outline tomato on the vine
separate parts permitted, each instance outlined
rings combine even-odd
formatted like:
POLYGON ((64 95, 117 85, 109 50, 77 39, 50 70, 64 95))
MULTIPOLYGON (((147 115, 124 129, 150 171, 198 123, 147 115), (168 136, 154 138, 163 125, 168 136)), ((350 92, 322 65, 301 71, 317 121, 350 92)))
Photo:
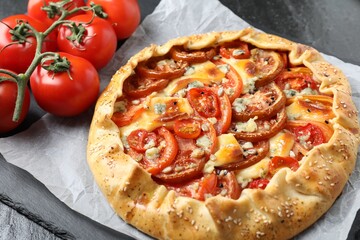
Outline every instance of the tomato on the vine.
MULTIPOLYGON (((31 76, 30 81, 32 91, 35 98, 40 107, 46 111, 55 115, 62 116, 75 116, 87 110, 96 100, 98 96, 100 87, 99 78, 98 74, 94 66, 88 60, 63 52, 59 53, 61 57, 66 57, 70 63, 69 71, 59 72, 49 71, 45 69, 39 64, 31 76)), ((50 64, 54 60, 50 60, 44 63, 50 64)))
MULTIPOLYGON (((2 81, 0 84, 0 101, 1 105, 0 110, 0 133, 8 132, 14 129, 20 125, 24 120, 28 112, 30 103, 30 96, 29 89, 26 87, 24 99, 22 108, 19 120, 16 122, 12 121, 13 117, 15 106, 17 95, 17 83, 10 81, 2 81)), ((8 75, 0 73, 0 76, 6 76, 8 75)))
POLYGON ((116 33, 118 39, 124 39, 129 37, 136 29, 140 22, 140 11, 139 6, 137 0, 89 0, 86 4, 90 6, 92 4, 101 5, 102 9, 107 15, 106 20, 111 23, 116 33))
MULTIPOLYGON (((48 27, 60 17, 61 11, 60 13, 54 12, 54 8, 48 3, 55 4, 53 3, 57 4, 62 1, 60 0, 29 0, 28 3, 27 10, 27 14, 32 17, 37 19, 37 20, 41 21, 48 27)), ((68 3, 66 3, 64 7, 69 10, 73 9, 76 7, 86 6, 84 0, 73 0, 68 3)))
MULTIPOLYGON (((13 15, 1 20, 0 25, 0 68, 8 69, 18 73, 24 73, 31 63, 35 55, 36 47, 36 40, 31 30, 23 24, 18 25, 19 21, 27 22, 38 31, 43 32, 48 28, 43 23, 33 18, 23 14, 13 15)), ((42 52, 52 51, 56 51, 56 33, 51 33, 44 41, 42 48, 42 52)))
POLYGON ((58 47, 60 51, 66 52, 76 56, 83 57, 92 63, 96 69, 100 69, 106 65, 112 58, 116 50, 117 44, 117 40, 115 32, 111 25, 103 19, 97 17, 93 18, 92 14, 83 14, 72 17, 68 20, 74 22, 70 24, 64 24, 59 28, 57 40, 58 47))

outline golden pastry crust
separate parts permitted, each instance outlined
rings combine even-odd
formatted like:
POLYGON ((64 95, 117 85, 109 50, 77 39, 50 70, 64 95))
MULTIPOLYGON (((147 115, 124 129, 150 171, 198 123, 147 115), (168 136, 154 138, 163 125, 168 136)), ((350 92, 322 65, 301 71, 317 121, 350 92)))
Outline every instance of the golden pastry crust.
POLYGON ((116 213, 127 222, 155 238, 164 239, 288 239, 307 228, 329 209, 342 190, 355 165, 359 136, 359 127, 356 108, 351 98, 351 91, 348 81, 342 72, 325 61, 317 51, 310 47, 295 43, 276 36, 258 32, 251 28, 240 31, 212 33, 174 39, 160 46, 152 45, 144 49, 133 57, 115 73, 110 83, 98 100, 90 129, 87 152, 88 162, 97 183, 116 213), (119 128, 111 119, 116 99, 122 95, 123 82, 132 72, 138 63, 151 57, 165 55, 174 45, 180 45, 188 49, 200 49, 236 39, 250 43, 258 48, 288 51, 290 63, 294 65, 303 64, 312 70, 317 79, 321 81, 320 91, 333 94, 334 98, 333 110, 336 116, 333 120, 334 134, 329 142, 315 147, 303 159, 300 168, 294 172, 284 167, 274 175, 265 190, 253 189, 245 189, 238 200, 217 196, 201 201, 186 197, 176 196, 174 191, 170 191, 152 180, 151 175, 126 154, 119 136, 119 128))

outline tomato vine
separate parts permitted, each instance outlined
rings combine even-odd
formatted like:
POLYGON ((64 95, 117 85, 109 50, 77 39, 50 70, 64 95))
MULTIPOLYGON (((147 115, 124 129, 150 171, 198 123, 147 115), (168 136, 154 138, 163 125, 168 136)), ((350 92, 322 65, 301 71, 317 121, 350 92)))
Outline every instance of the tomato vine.
MULTIPOLYGON (((6 74, 8 76, 0 76, 0 82, 7 81, 11 81, 17 83, 17 94, 14 112, 12 120, 16 123, 18 121, 20 116, 23 105, 25 93, 31 75, 35 70, 39 64, 43 64, 44 60, 51 58, 60 64, 52 64, 51 69, 48 71, 59 72, 68 71, 70 65, 61 64, 59 61, 67 62, 64 59, 60 58, 58 54, 54 52, 41 52, 43 44, 49 34, 55 30, 59 25, 70 22, 66 18, 80 11, 92 11, 95 16, 95 6, 86 6, 76 7, 70 10, 68 5, 72 3, 72 0, 63 0, 58 2, 53 2, 46 8, 51 8, 51 12, 55 12, 60 17, 55 21, 43 32, 39 31, 26 21, 18 21, 17 25, 12 28, 8 26, 12 35, 13 44, 21 44, 27 41, 27 37, 31 36, 35 38, 36 44, 35 56, 25 72, 17 74, 11 71, 4 69, 0 69, 0 73, 6 74)), ((0 24, 6 24, 1 22, 0 22, 0 24)))

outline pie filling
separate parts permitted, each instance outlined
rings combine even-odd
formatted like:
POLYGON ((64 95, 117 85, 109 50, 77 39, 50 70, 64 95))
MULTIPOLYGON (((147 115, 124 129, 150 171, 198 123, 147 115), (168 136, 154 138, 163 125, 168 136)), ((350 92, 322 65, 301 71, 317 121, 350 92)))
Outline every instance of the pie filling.
POLYGON ((287 52, 260 49, 245 42, 235 41, 201 50, 188 50, 175 45, 166 56, 154 57, 138 64, 133 74, 123 82, 123 95, 117 99, 112 120, 118 125, 125 152, 144 169, 149 172, 157 183, 162 184, 180 196, 185 196, 201 200, 217 195, 237 199, 245 188, 265 189, 274 174, 281 168, 288 168, 295 171, 300 167, 302 158, 316 146, 328 142, 333 133, 332 120, 335 116, 332 110, 333 97, 319 92, 320 83, 306 66, 294 66, 289 63, 287 52))

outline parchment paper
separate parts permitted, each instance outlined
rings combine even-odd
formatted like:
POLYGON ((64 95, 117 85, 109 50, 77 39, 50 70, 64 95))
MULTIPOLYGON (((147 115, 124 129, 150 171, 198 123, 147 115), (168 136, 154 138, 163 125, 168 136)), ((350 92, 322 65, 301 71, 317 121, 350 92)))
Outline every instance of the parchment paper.
MULTIPOLYGON (((60 118, 47 114, 35 123, 26 131, 11 137, 0 139, 0 151, 8 161, 26 170, 32 174, 40 181, 45 184, 50 191, 71 208, 101 223, 138 239, 149 239, 149 237, 126 224, 118 217, 114 213, 99 190, 87 165, 86 158, 86 150, 88 131, 92 116, 92 110, 80 116, 73 118, 60 118)), ((151 15, 147 16, 132 37, 126 41, 109 64, 101 73, 101 89, 106 86, 117 69, 122 65, 134 54, 151 43, 160 44, 164 43, 170 39, 181 36, 213 31, 238 30, 249 26, 249 25, 216 0, 162 0, 151 15)), ((341 196, 330 210, 316 223, 300 235, 295 239, 346 239, 357 210, 360 208, 360 167, 358 158, 356 169, 352 175, 341 196)), ((356 103, 358 109, 360 109, 360 66, 345 63, 338 59, 330 56, 324 56, 329 62, 338 67, 346 74, 352 86, 353 92, 353 99, 356 103)))

